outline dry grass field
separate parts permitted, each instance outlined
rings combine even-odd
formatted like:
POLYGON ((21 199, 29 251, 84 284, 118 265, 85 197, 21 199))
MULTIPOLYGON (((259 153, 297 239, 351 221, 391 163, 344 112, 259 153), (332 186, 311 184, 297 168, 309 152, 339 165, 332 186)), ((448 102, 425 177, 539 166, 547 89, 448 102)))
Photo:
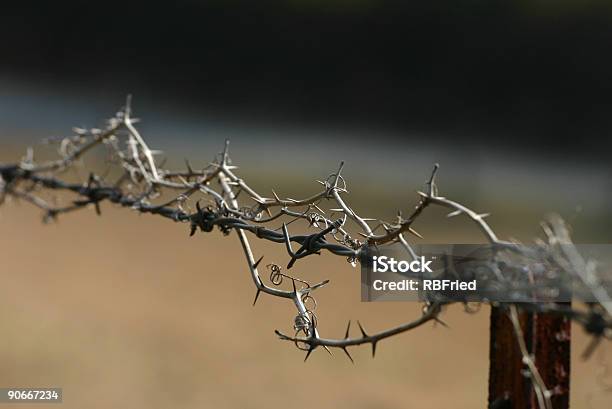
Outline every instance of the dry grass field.
MULTIPOLYGON (((251 306, 254 290, 235 235, 224 237, 218 232, 188 238, 187 226, 105 205, 102 217, 96 217, 92 209, 73 214, 50 225, 41 224, 39 211, 14 203, 0 209, 0 386, 55 386, 64 388, 64 408, 258 408, 262 407, 325 408, 481 408, 485 406, 488 363, 488 307, 475 315, 466 315, 458 308, 450 308, 445 315, 449 328, 431 325, 383 342, 374 360, 367 347, 354 349, 355 366, 338 350, 332 358, 318 349, 305 364, 302 352, 276 338, 273 329, 290 330, 293 308, 276 299, 261 297, 256 307, 251 306)), ((335 256, 323 255, 298 262, 294 271, 314 281, 326 277, 333 282, 318 294, 321 333, 330 336, 342 336, 348 318, 361 320, 368 329, 377 330, 418 314, 417 303, 359 303, 359 271, 335 256)), ((598 381, 601 353, 585 364, 576 358, 586 343, 580 329, 576 329, 573 365, 573 408, 587 408, 609 400, 598 381)), ((254 246, 258 254, 266 254, 265 261, 287 262, 282 247, 257 242, 254 246)))

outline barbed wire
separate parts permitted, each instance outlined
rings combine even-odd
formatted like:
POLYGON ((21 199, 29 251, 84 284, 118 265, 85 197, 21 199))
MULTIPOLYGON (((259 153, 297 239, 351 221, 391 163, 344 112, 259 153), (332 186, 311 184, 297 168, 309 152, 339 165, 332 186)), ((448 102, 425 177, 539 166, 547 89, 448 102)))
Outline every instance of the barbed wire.
MULTIPOLYGON (((412 225, 429 206, 436 206, 450 209, 449 217, 464 216, 478 227, 492 248, 521 252, 525 251, 521 244, 500 239, 485 220, 488 214, 475 212, 463 204, 439 195, 436 181, 439 165, 435 165, 425 185, 425 192, 418 191, 418 203, 406 218, 399 211, 393 223, 360 216, 346 201, 347 183, 343 175, 344 162, 323 180, 317 180, 321 190, 305 199, 282 198, 272 189, 269 197, 259 194, 237 175, 229 155, 229 140, 210 164, 196 171, 187 160, 183 170, 164 169, 164 162, 156 159, 160 152, 151 149, 134 125, 139 121, 133 116, 129 97, 126 105, 100 129, 73 128, 74 136, 46 141, 57 146, 58 159, 36 163, 32 148, 19 163, 0 165, 0 205, 10 198, 22 200, 42 209, 44 221, 52 221, 64 214, 91 207, 101 215, 100 204, 105 201, 143 213, 153 214, 188 225, 189 235, 219 229, 225 236, 235 231, 239 238, 256 291, 254 306, 261 293, 290 300, 298 312, 293 321, 294 336, 275 330, 280 339, 292 342, 306 352, 305 361, 317 347, 342 349, 351 361, 350 347, 369 344, 374 357, 378 342, 431 322, 442 322, 439 316, 449 301, 425 302, 420 316, 413 320, 380 332, 368 334, 361 323, 357 322, 360 335, 351 338, 351 324, 349 320, 343 339, 322 338, 318 331, 313 292, 328 284, 329 280, 313 284, 283 272, 278 264, 268 263, 270 285, 264 282, 259 270, 263 257, 254 258, 247 232, 258 239, 284 244, 289 258, 286 268, 291 269, 300 260, 323 251, 343 257, 354 266, 368 248, 398 243, 414 260, 418 256, 406 236, 422 237, 412 225), (78 167, 85 156, 96 149, 106 150, 107 174, 91 172, 84 182, 69 182, 62 178, 66 171, 78 167), (74 194, 78 197, 66 206, 59 206, 44 196, 49 193, 62 191, 74 194), (312 233, 291 234, 289 226, 300 219, 316 232, 312 233), (329 213, 342 215, 333 219, 323 209, 325 203, 331 203, 329 213), (290 290, 280 288, 284 278, 291 282, 290 290), (113 180, 109 175, 110 169, 121 170, 113 180), (171 198, 156 204, 155 200, 165 195, 171 198)), ((585 282, 597 302, 587 304, 586 311, 556 303, 493 303, 505 310, 515 329, 515 334, 541 408, 551 408, 550 391, 546 388, 526 347, 517 317, 517 309, 535 312, 559 314, 577 321, 594 339, 588 355, 603 338, 612 339, 612 307, 609 295, 598 282, 594 264, 583 259, 571 242, 567 228, 558 217, 542 224, 547 239, 538 243, 555 265, 585 282)), ((464 302, 466 312, 474 312, 476 308, 473 303, 464 302)))

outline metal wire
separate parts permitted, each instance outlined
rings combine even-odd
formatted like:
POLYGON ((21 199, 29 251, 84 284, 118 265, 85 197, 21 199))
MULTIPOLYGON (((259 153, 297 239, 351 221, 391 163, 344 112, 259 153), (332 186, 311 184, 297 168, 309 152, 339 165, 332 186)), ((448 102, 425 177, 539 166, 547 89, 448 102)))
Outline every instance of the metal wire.
MULTIPOLYGON (((129 100, 126 106, 107 122, 103 129, 73 129, 75 135, 46 142, 57 147, 58 159, 38 163, 31 149, 20 162, 0 166, 0 205, 8 199, 24 201, 42 209, 44 221, 52 221, 64 214, 92 207, 100 214, 102 202, 110 202, 137 212, 157 215, 189 226, 189 234, 218 230, 226 235, 234 231, 239 235, 257 293, 255 300, 262 293, 291 300, 297 309, 293 324, 295 335, 289 336, 277 331, 279 338, 293 342, 307 352, 306 359, 316 347, 343 349, 351 360, 347 347, 370 343, 374 354, 378 341, 418 327, 430 321, 439 321, 439 315, 447 301, 425 304, 422 315, 414 320, 369 336, 359 323, 361 336, 350 338, 350 322, 344 339, 329 339, 320 337, 317 329, 316 302, 311 293, 328 284, 328 280, 314 285, 282 272, 280 265, 269 263, 271 286, 264 283, 258 270, 261 259, 255 261, 246 232, 255 238, 285 245, 289 257, 288 270, 303 258, 325 251, 344 257, 355 266, 360 256, 368 247, 400 243, 412 258, 417 256, 406 236, 422 237, 411 225, 430 205, 450 209, 449 217, 463 216, 475 224, 494 248, 522 252, 522 248, 516 243, 500 240, 485 220, 487 214, 477 213, 464 205, 439 195, 436 180, 438 164, 433 170, 412 212, 405 218, 400 212, 393 223, 359 216, 347 203, 345 196, 348 192, 347 182, 342 174, 344 163, 318 183, 322 189, 305 199, 281 198, 273 189, 268 197, 261 195, 234 173, 236 168, 229 157, 229 141, 212 162, 200 169, 194 169, 188 161, 182 170, 165 169, 157 151, 150 149, 136 128, 129 100), (104 174, 89 173, 88 179, 81 182, 69 182, 62 178, 68 169, 87 168, 82 162, 96 148, 102 149, 107 159, 107 169, 104 174), (64 191, 77 195, 73 201, 62 206, 54 204, 52 192, 64 191), (289 226, 300 219, 315 232, 290 233, 289 226), (332 220, 324 211, 324 204, 332 204, 327 211, 341 216, 332 220), (292 289, 287 290, 279 288, 285 279, 290 280, 292 289), (160 204, 155 204, 155 199, 161 196, 171 198, 160 204), (212 182, 217 182, 222 189, 213 189, 212 182)), ((566 226, 556 218, 543 226, 548 240, 541 242, 542 251, 562 270, 583 278, 599 299, 586 312, 559 306, 536 304, 501 305, 512 319, 518 308, 541 312, 554 312, 574 319, 597 339, 612 338, 612 308, 605 290, 597 286, 596 271, 573 249, 566 226)), ((538 383, 539 397, 546 408, 546 387, 538 383)), ((465 304, 466 312, 475 313, 481 305, 465 304)), ((538 379, 534 365, 527 365, 533 379, 538 379)), ((517 330, 518 343, 521 335, 517 330)))

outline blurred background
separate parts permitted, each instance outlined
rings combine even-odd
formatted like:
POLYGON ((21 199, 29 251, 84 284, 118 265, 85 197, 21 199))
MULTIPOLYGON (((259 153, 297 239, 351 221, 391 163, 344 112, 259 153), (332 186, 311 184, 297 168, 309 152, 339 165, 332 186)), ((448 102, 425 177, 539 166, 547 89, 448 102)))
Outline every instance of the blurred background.
MULTIPOLYGON (((205 166, 230 138, 232 157, 241 175, 265 195, 272 187, 282 196, 300 196, 317 190, 317 183, 345 160, 351 202, 361 215, 390 219, 398 209, 410 211, 433 163, 440 162, 439 184, 441 193, 491 215, 489 220, 500 236, 529 241, 539 234, 539 220, 555 211, 571 224, 577 243, 609 243, 612 239, 611 95, 612 87, 612 3, 605 1, 440 0, 430 2, 339 0, 120 2, 112 0, 92 3, 69 1, 40 4, 24 1, 4 5, 0 21, 0 161, 13 162, 45 137, 69 135, 71 126, 98 126, 120 108, 130 92, 142 132, 152 148, 163 150, 175 167, 188 157, 194 167, 205 166)), ((290 305, 264 297, 254 309, 251 304, 254 293, 237 239, 215 233, 188 239, 186 227, 105 205, 100 219, 91 210, 63 217, 56 224, 42 225, 37 211, 15 201, 0 208, 0 368, 0 386, 63 386, 65 407, 278 407, 394 408, 485 407, 488 360, 488 308, 473 316, 451 308, 446 316, 450 329, 430 326, 384 342, 373 361, 367 349, 356 350, 354 366, 338 353, 334 359, 319 351, 304 365, 302 354, 276 339, 272 329, 290 330, 293 313, 290 305)), ((299 273, 311 279, 330 278, 333 284, 318 295, 321 332, 342 337, 347 319, 359 319, 374 331, 416 316, 420 306, 406 303, 360 304, 358 270, 328 254, 299 264, 299 273)), ((610 360, 610 345, 603 346, 588 363, 577 358, 587 343, 577 327, 574 348, 572 406, 579 408, 599 407, 609 399, 610 378, 603 375, 610 360)), ((442 212, 431 211, 416 226, 428 243, 480 241, 477 231, 466 222, 444 219, 442 212)), ((286 263, 284 249, 256 242, 254 248, 270 262, 286 263)))

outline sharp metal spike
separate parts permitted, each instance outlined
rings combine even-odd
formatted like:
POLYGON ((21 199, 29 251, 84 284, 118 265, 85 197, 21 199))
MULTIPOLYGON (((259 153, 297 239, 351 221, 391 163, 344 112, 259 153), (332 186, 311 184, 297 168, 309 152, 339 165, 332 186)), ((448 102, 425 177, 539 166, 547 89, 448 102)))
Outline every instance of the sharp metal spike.
POLYGON ((352 357, 348 351, 346 347, 342 347, 343 350, 351 362, 352 363, 354 364, 354 361, 352 357))
POLYGON ((316 347, 310 346, 309 350, 308 350, 306 355, 304 359, 304 362, 306 362, 306 361, 309 357, 312 352, 315 348, 316 347))
POLYGON ((297 260, 295 257, 292 257, 288 264, 287 265, 286 269, 291 269, 297 260))
POLYGON ((368 335, 365 331, 360 322, 361 321, 357 321, 357 323, 361 332, 363 337, 366 338, 368 337, 368 335))
POLYGON ((329 283, 331 281, 328 279, 314 285, 307 289, 310 292, 322 287, 329 283))
POLYGON ((448 216, 445 217, 449 218, 454 217, 459 215, 464 211, 460 210, 455 210, 457 211, 454 211, 446 215, 448 216))
POLYGON ((186 158, 185 157, 185 161, 186 167, 187 169, 190 174, 193 174, 194 172, 188 159, 186 158))
POLYGON ((351 327, 351 322, 349 319, 345 335, 345 339, 348 339, 349 337, 350 325, 351 327))
POLYGON ((252 268, 255 269, 256 269, 262 260, 263 260, 264 256, 262 256, 253 264, 252 268))
POLYGON ((177 177, 183 184, 188 185, 189 183, 183 176, 179 175, 177 177))
POLYGON ((227 158, 229 148, 230 140, 226 138, 224 148, 222 153, 223 163, 224 165, 227 158))
MULTIPOLYGON (((435 163, 430 178, 427 183, 427 185, 429 185, 431 190, 434 190, 435 183, 435 179, 437 172, 439 168, 439 164, 437 163, 435 163)), ((434 193, 435 195, 435 192, 431 192, 434 193)))
POLYGON ((334 187, 335 189, 338 185, 338 182, 340 178, 342 170, 343 170, 344 165, 344 161, 341 161, 340 165, 335 177, 334 183, 334 187))
POLYGON ((255 306, 261 291, 260 289, 257 289, 257 291, 253 302, 253 306, 255 306))
POLYGON ((278 202, 282 201, 280 199, 274 190, 272 188, 272 192, 274 197, 277 202, 278 202))
POLYGON ((484 214, 480 214, 477 216, 481 219, 483 219, 491 215, 489 214, 491 213, 482 213, 484 214))
POLYGON ((274 331, 277 336, 282 340, 293 340, 292 338, 280 332, 279 330, 275 329, 274 331))
POLYGON ((319 207, 318 205, 314 204, 313 205, 320 213, 325 214, 324 210, 319 207))
POLYGON ((126 117, 130 117, 131 113, 131 109, 132 95, 130 94, 129 93, 126 97, 126 103, 124 109, 124 114, 126 117))
POLYGON ((408 228, 409 232, 418 237, 422 239, 423 239, 423 236, 417 232, 417 231, 410 227, 408 228))

